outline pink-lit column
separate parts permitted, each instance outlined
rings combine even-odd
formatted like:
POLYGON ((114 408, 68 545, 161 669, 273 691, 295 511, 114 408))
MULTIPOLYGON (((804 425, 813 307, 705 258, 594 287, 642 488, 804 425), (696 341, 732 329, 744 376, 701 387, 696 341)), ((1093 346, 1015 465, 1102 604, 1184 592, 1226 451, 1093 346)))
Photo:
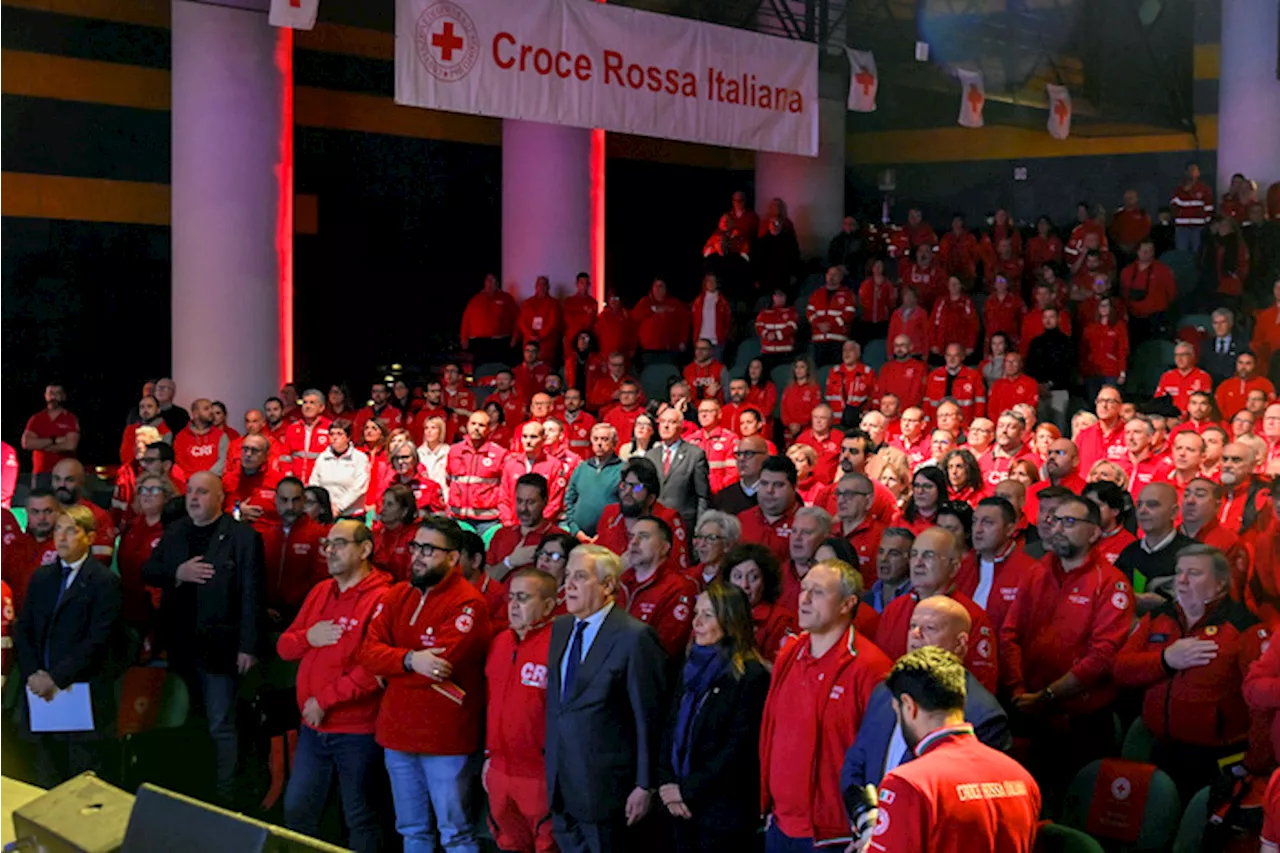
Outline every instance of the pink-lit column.
POLYGON ((794 224, 802 253, 807 256, 824 253, 830 238, 839 230, 844 214, 846 104, 827 96, 818 100, 819 122, 819 151, 816 157, 764 152, 756 153, 754 209, 763 217, 771 199, 777 197, 786 201, 789 215, 794 224))
POLYGON ((292 31, 270 27, 265 12, 226 7, 207 1, 172 0, 172 162, 171 166, 172 296, 172 368, 183 404, 198 396, 224 400, 234 426, 247 408, 256 407, 277 390, 291 368, 292 284, 292 31))
MULTIPOLYGON (((553 294, 570 294, 577 272, 593 270, 592 130, 510 119, 503 121, 502 156, 502 278, 504 289, 520 300, 533 293, 536 276, 545 274, 551 278, 553 294)), ((603 181, 603 139, 597 157, 603 181)), ((603 216, 603 190, 601 186, 597 216, 603 216)), ((598 222, 601 243, 603 239, 603 222, 598 222)))
POLYGON ((1277 34, 1280 30, 1280 5, 1274 0, 1221 0, 1221 16, 1217 179, 1219 192, 1227 189, 1232 174, 1241 173, 1258 183, 1259 199, 1265 199, 1268 185, 1280 180, 1280 81, 1277 77, 1277 34))

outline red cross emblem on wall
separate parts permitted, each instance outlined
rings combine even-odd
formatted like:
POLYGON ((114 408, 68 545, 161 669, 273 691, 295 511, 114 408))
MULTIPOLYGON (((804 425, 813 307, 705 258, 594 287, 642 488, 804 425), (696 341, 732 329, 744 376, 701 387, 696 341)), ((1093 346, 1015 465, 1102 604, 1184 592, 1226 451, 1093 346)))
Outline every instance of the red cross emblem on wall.
POLYGON ((855 80, 862 88, 863 95, 870 95, 871 86, 875 84, 876 80, 875 76, 870 73, 864 68, 860 68, 858 72, 855 76, 855 80))
POLYGON ((1065 102, 1061 100, 1057 100, 1054 104, 1053 111, 1060 125, 1065 124, 1070 115, 1070 109, 1065 102))
POLYGON ((425 70, 442 82, 455 82, 465 77, 475 67, 480 55, 478 30, 470 17, 460 4, 447 0, 438 0, 426 7, 418 19, 415 30, 415 40, 418 56, 425 70))
POLYGON ((983 103, 985 99, 983 94, 976 85, 969 85, 966 97, 972 111, 976 114, 981 110, 983 103))

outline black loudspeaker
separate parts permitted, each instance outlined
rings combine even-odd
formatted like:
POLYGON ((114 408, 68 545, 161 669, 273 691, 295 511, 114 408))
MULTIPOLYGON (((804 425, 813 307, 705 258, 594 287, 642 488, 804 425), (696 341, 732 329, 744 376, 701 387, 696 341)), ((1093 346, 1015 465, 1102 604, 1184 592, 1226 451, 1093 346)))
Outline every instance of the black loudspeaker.
POLYGON ((249 853, 298 853, 340 853, 344 849, 145 783, 138 790, 123 841, 121 853, 249 853))
POLYGON ((16 850, 42 850, 48 853, 114 853, 121 849, 135 797, 102 781, 91 773, 86 772, 62 784, 15 810, 13 814, 16 850))

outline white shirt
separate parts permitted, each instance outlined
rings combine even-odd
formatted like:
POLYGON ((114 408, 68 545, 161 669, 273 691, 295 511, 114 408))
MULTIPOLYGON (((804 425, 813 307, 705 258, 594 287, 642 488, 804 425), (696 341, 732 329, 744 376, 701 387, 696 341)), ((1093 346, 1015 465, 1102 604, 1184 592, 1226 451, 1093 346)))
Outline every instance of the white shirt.
MULTIPOLYGON (((89 557, 90 555, 88 552, 78 560, 71 563, 65 563, 71 570, 67 578, 65 585, 62 587, 63 591, 67 590, 74 582, 80 569, 89 557)), ((59 570, 64 565, 63 561, 59 560, 59 570)))
POLYGON ((979 570, 980 575, 978 584, 971 597, 981 608, 986 609, 988 599, 993 587, 995 563, 980 559, 979 570))
POLYGON ((436 482, 441 488, 444 494, 448 494, 447 468, 449 445, 443 441, 433 452, 424 444, 417 449, 420 461, 426 468, 428 478, 436 482))
POLYGON ((1177 529, 1175 528, 1163 539, 1159 543, 1151 544, 1151 537, 1145 537, 1139 541, 1142 549, 1149 554, 1159 552, 1169 545, 1177 534, 1177 529))
MULTIPOLYGON (((586 626, 583 631, 580 664, 587 656, 597 634, 603 622, 614 606, 614 602, 610 602, 599 610, 585 619, 586 626)), ((575 618, 564 654, 560 662, 561 689, 563 690, 564 679, 570 652, 573 644, 573 635, 577 628, 578 620, 575 618)))
POLYGON ((699 332, 696 338, 705 338, 714 346, 720 343, 716 337, 716 312, 717 302, 720 297, 718 292, 703 292, 703 304, 699 332))
POLYGON ((370 478, 370 464, 367 456, 352 445, 339 457, 329 445, 318 456, 308 482, 312 486, 321 486, 327 489, 330 495, 332 512, 335 518, 363 509, 370 478))
POLYGON ((902 733, 901 722, 895 724, 885 756, 884 774, 886 775, 902 763, 903 759, 909 751, 902 733))

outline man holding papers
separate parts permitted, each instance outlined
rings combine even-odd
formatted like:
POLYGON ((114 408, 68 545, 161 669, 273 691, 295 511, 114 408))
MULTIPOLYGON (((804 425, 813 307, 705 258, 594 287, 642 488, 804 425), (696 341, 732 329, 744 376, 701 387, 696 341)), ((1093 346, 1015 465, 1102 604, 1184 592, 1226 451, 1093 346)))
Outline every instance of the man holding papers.
POLYGON ((21 670, 26 677, 24 728, 37 742, 37 782, 48 789, 88 769, 101 774, 105 752, 99 740, 115 736, 114 680, 120 672, 122 592, 117 576, 90 556, 96 528, 94 516, 87 507, 75 505, 63 509, 56 519, 53 536, 59 560, 39 567, 30 579, 14 638, 21 670))

